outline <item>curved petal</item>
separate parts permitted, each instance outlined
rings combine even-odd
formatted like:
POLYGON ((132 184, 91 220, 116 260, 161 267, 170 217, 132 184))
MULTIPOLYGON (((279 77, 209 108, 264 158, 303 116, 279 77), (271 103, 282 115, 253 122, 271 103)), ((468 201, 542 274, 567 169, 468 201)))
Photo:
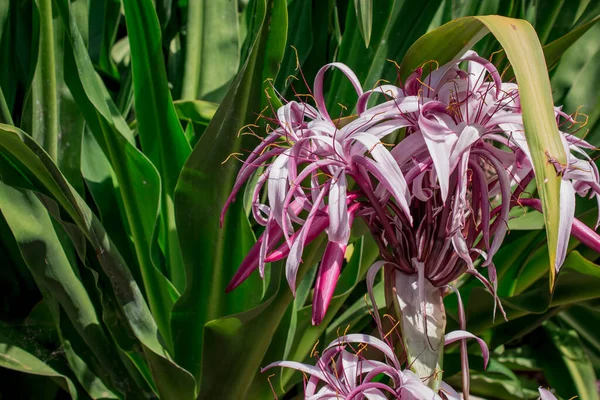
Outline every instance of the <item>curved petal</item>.
POLYGON ((329 192, 329 205, 328 209, 330 220, 328 230, 328 237, 331 242, 347 243, 350 235, 350 225, 347 198, 347 182, 344 168, 338 168, 333 177, 329 192))
POLYGON ((557 274, 565 259, 570 235, 573 223, 575 210, 575 191, 571 182, 563 179, 561 182, 560 193, 560 214, 558 240, 557 252, 556 256, 555 267, 557 274))
POLYGON ((363 334, 350 334, 341 337, 331 342, 328 347, 329 348, 336 346, 344 345, 346 343, 363 343, 371 346, 381 351, 388 359, 392 360, 394 366, 398 369, 400 368, 400 364, 394 352, 388 344, 379 339, 369 335, 363 334))
POLYGON ((445 345, 453 343, 459 340, 471 339, 475 339, 479 343, 482 353, 484 360, 484 368, 486 368, 489 361, 489 350, 484 340, 478 337, 467 331, 461 330, 456 330, 445 335, 445 345))
POLYGON ((392 85, 386 84, 367 91, 362 94, 359 98, 357 102, 356 110, 358 115, 360 115, 367 110, 367 105, 370 98, 372 94, 383 94, 387 100, 388 98, 394 99, 404 97, 404 91, 400 88, 396 86, 392 85))
POLYGON ((331 119, 326 108, 324 95, 323 91, 324 75, 327 70, 332 67, 335 67, 345 74, 360 97, 363 93, 360 81, 353 71, 343 63, 335 62, 333 63, 327 64, 320 69, 315 77, 314 86, 314 95, 316 104, 319 111, 326 119, 331 121, 331 119))
POLYGON ((328 307, 335 290, 335 287, 340 274, 347 245, 346 243, 338 243, 330 241, 327 245, 319 269, 315 285, 314 294, 314 299, 312 309, 312 324, 315 326, 320 324, 325 316, 328 307))
POLYGON ((540 386, 538 390, 540 395, 539 400, 558 400, 557 397, 548 390, 541 387, 540 386))

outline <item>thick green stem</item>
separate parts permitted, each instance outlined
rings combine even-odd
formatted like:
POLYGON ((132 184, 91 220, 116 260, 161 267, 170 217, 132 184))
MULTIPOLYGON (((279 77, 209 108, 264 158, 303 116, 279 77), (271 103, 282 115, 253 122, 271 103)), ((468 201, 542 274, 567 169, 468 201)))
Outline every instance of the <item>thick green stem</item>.
POLYGON ((32 92, 33 98, 33 136, 43 147, 53 160, 57 161, 58 153, 58 115, 55 67, 54 42, 53 20, 52 9, 52 0, 37 0, 40 17, 40 33, 38 61, 35 73, 34 83, 32 92))
POLYGON ((11 114, 2 91, 2 89, 0 86, 0 123, 2 123, 10 125, 14 125, 11 114))
POLYGON ((183 84, 181 98, 185 100, 196 100, 199 87, 200 76, 201 48, 201 44, 203 24, 203 1, 198 0, 188 2, 188 16, 186 42, 186 50, 184 69, 183 84))
POLYGON ((442 378, 442 363, 444 348, 444 335, 446 323, 446 316, 443 303, 442 290, 433 286, 423 275, 423 265, 419 261, 412 260, 418 273, 409 275, 396 270, 394 284, 396 295, 394 300, 396 310, 399 316, 401 332, 407 355, 408 362, 414 372, 430 387, 435 390, 439 390, 442 378))

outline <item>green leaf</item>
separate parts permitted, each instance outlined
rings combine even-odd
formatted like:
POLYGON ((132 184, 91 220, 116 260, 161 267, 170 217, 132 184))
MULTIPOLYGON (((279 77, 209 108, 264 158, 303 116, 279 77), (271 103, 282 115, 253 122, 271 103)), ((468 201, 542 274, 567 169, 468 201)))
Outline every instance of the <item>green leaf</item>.
POLYGON ((600 145, 600 109, 597 94, 600 86, 595 78, 600 70, 600 45, 596 39, 600 31, 600 25, 596 24, 572 46, 568 49, 555 70, 552 79, 553 88, 555 88, 555 98, 558 104, 564 104, 564 109, 568 112, 578 111, 577 121, 583 122, 587 120, 587 124, 578 134, 594 145, 600 145))
MULTIPOLYGON (((110 56, 111 50, 115 39, 121 16, 121 2, 116 0, 90 0, 89 5, 85 4, 86 12, 88 7, 91 18, 89 18, 89 52, 91 60, 103 74, 113 79, 119 78, 119 72, 114 62, 110 56)), ((87 33, 82 31, 82 35, 87 44, 87 33)))
POLYGON ((544 228, 544 222, 543 215, 540 213, 535 211, 517 207, 512 209, 509 215, 509 219, 508 223, 509 231, 522 230, 540 230, 544 228))
MULTIPOLYGON (((195 147, 183 170, 176 190, 175 203, 178 230, 184 262, 186 267, 188 284, 185 292, 175 306, 173 313, 173 335, 176 347, 176 360, 196 377, 200 376, 203 342, 203 327, 207 322, 216 318, 249 309, 257 303, 262 293, 262 285, 256 276, 251 277, 247 282, 232 293, 225 295, 225 288, 254 240, 240 199, 232 206, 227 215, 223 229, 219 228, 219 215, 232 187, 239 165, 234 161, 223 163, 231 153, 239 152, 242 145, 242 137, 248 140, 248 135, 241 136, 237 133, 246 123, 253 122, 259 112, 266 77, 274 78, 284 50, 286 17, 285 1, 256 1, 254 16, 259 27, 252 51, 208 127, 195 147)), ((252 141, 242 147, 253 148, 252 141)))
MULTIPOLYGON (((308 305, 298 310, 298 320, 296 330, 292 337, 293 345, 290 352, 283 355, 284 360, 303 362, 309 355, 315 344, 328 328, 334 328, 331 322, 359 282, 363 280, 369 268, 376 260, 379 255, 379 250, 372 237, 366 237, 358 240, 354 244, 352 257, 344 268, 336 285, 335 291, 325 317, 319 325, 313 326, 311 322, 312 305, 308 305)), ((291 377, 301 378, 301 374, 296 374, 290 369, 283 369, 281 376, 281 384, 285 389, 297 380, 291 377)), ((338 325, 341 332, 349 327, 338 325)), ((264 360, 269 363, 277 360, 264 360)), ((366 299, 362 298, 363 306, 366 299)), ((329 343, 321 343, 326 346, 329 343)))
POLYGON ((97 141, 114 171, 128 226, 132 236, 150 308, 168 348, 172 348, 169 317, 172 306, 178 295, 174 287, 155 266, 152 257, 152 247, 158 212, 160 185, 160 179, 154 166, 133 144, 134 138, 126 123, 116 108, 105 88, 101 83, 92 65, 84 43, 71 10, 71 2, 64 0, 57 1, 71 46, 66 52, 65 70, 69 72, 65 77, 68 86, 97 141))
MULTIPOLYGON (((525 388, 521 380, 499 374, 491 374, 479 372, 472 372, 470 376, 470 389, 472 395, 501 400, 530 399, 535 399, 539 394, 534 382, 531 382, 529 388, 525 388)), ((456 387, 460 387, 461 383, 460 376, 456 375, 445 381, 456 387)))
POLYGON ((131 53, 136 114, 140 141, 144 152, 158 170, 161 180, 161 208, 160 217, 161 223, 160 240, 165 255, 168 275, 175 288, 180 292, 184 290, 186 282, 176 229, 173 200, 176 183, 185 162, 191 152, 191 147, 186 139, 173 105, 168 85, 162 51, 162 42, 160 28, 154 6, 150 0, 123 0, 131 53))
POLYGON ((1 87, 0 88, 0 123, 3 123, 13 125, 14 123, 3 93, 1 87))
POLYGON ((600 352, 600 340, 596 333, 595 327, 600 325, 600 313, 597 311, 581 305, 574 305, 560 314, 559 318, 568 324, 571 328, 575 330, 582 339, 594 349, 600 352))
POLYGON ((533 27, 526 21, 497 16, 484 16, 480 17, 467 17, 452 21, 425 35, 412 45, 401 64, 400 75, 403 80, 415 69, 431 59, 435 60, 441 65, 461 55, 490 31, 503 47, 515 73, 519 88, 526 139, 532 155, 537 185, 542 203, 548 241, 550 281, 550 288, 553 289, 556 272, 555 265, 560 213, 554 211, 560 209, 560 190, 561 178, 557 176, 555 167, 547 161, 551 158, 563 164, 567 161, 555 120, 549 79, 542 49, 533 27))
POLYGON ((541 358, 552 362, 550 363, 544 363, 544 371, 549 383, 552 387, 561 397, 570 398, 576 394, 578 399, 587 400, 598 400, 598 396, 595 373, 589 357, 584 349, 582 344, 576 331, 562 328, 549 321, 544 326, 544 327, 553 346, 545 346, 545 348, 538 347, 539 353, 547 353, 541 358))
MULTIPOLYGON (((70 264, 58 238, 49 215, 41 201, 30 191, 15 189, 0 182, 0 209, 15 236, 21 252, 38 285, 47 298, 56 299, 67 314, 78 334, 84 339, 96 358, 111 377, 112 385, 121 391, 128 387, 133 388, 127 380, 127 375, 117 357, 112 343, 108 338, 92 302, 75 269, 76 267, 70 264)), ((79 365, 85 367, 85 362, 81 361, 79 365)), ((59 320, 58 314, 54 317, 59 320)))
POLYGON ((289 84, 295 81, 290 77, 299 75, 298 63, 302 66, 307 59, 313 47, 314 42, 313 23, 313 6, 311 1, 293 0, 288 4, 289 23, 287 41, 287 47, 281 64, 280 71, 275 82, 275 87, 279 89, 282 94, 286 94, 289 84))
POLYGON ((52 0, 36 0, 40 15, 40 35, 38 63, 36 69, 32 86, 33 115, 32 119, 33 125, 32 135, 44 148, 55 161, 58 156, 58 112, 55 68, 54 39, 52 4, 52 0))
POLYGON ((181 122, 186 122, 187 124, 185 131, 186 137, 191 146, 195 146, 213 117, 219 105, 217 104, 201 100, 181 100, 174 102, 177 114, 181 122))
MULTIPOLYGON (((80 169, 81 159, 82 138, 85 122, 65 82, 65 43, 68 39, 65 34, 63 23, 58 13, 53 19, 54 33, 54 46, 56 82, 56 97, 58 112, 57 163, 63 174, 80 194, 84 194, 84 187, 80 169)), ((74 16, 78 22, 78 26, 86 25, 88 15, 86 6, 82 7, 83 0, 73 1, 73 7, 76 11, 74 16)), ((32 112, 41 118, 39 107, 33 107, 32 112)), ((34 79, 34 93, 36 83, 34 79)))
MULTIPOLYGON (((513 320, 517 324, 527 323, 538 324, 544 320, 516 321, 518 318, 528 316, 532 314, 545 314, 547 319, 555 314, 549 310, 558 307, 562 307, 577 303, 600 298, 600 267, 584 258, 576 251, 572 251, 567 257, 559 275, 558 275, 554 292, 549 294, 546 286, 547 282, 545 279, 540 280, 524 292, 518 295, 510 297, 500 297, 507 315, 509 325, 513 320)), ((494 328, 495 332, 500 331, 495 328, 507 322, 502 318, 493 319, 493 296, 480 287, 476 287, 469 295, 466 308, 468 325, 469 330, 476 335, 488 329, 494 328)))
MULTIPOLYGON (((131 233, 128 227, 127 219, 115 173, 97 141, 89 129, 85 129, 82 142, 81 170, 86 186, 97 209, 101 221, 109 236, 115 243, 119 243, 119 251, 130 268, 136 282, 143 282, 140 268, 135 253, 135 247, 131 239, 131 233)), ((139 288, 145 293, 143 285, 139 288)))
POLYGON ((173 398, 192 399, 195 384, 192 376, 172 362, 156 323, 141 292, 119 252, 96 217, 75 190, 69 185, 50 158, 36 143, 33 139, 18 129, 0 124, 0 152, 16 164, 20 171, 43 193, 56 201, 74 222, 94 249, 105 274, 109 280, 121 311, 136 338, 141 342, 160 395, 167 398, 173 398))
POLYGON ((357 18, 358 22, 359 30, 364 40, 365 46, 367 49, 369 46, 373 21, 373 0, 354 0, 354 4, 357 18))
POLYGON ((218 104, 201 100, 193 100, 189 101, 183 100, 174 102, 176 112, 180 120, 190 121, 196 124, 207 125, 214 116, 218 108, 218 104))
MULTIPOLYGON (((441 0, 408 1, 390 0, 375 0, 373 8, 373 20, 378 22, 373 26, 370 45, 368 49, 364 49, 364 41, 359 32, 356 13, 351 10, 346 15, 345 28, 342 42, 338 51, 337 60, 346 64, 354 71, 365 89, 370 89, 383 79, 392 81, 397 77, 396 65, 392 61, 400 61, 412 42, 424 34, 440 5, 441 0)), ((327 97, 327 103, 330 110, 337 116, 341 110, 338 104, 344 105, 352 112, 357 99, 356 91, 344 75, 335 71, 332 72, 331 89, 327 97)))
POLYGON ((186 47, 182 99, 187 100, 203 99, 215 102, 220 102, 227 92, 229 85, 236 75, 240 61, 240 48, 238 32, 238 2, 234 0, 224 0, 218 1, 202 0, 200 1, 189 1, 188 6, 186 47))
POLYGON ((77 387, 74 383, 72 375, 67 366, 59 359, 55 357, 47 350, 33 340, 25 340, 22 333, 2 322, 0 324, 0 366, 24 373, 52 377, 70 394, 73 399, 86 398, 81 396, 77 387))
POLYGON ((566 50, 568 49, 581 37, 600 20, 600 15, 590 21, 572 30, 563 36, 544 46, 544 53, 546 60, 549 69, 554 67, 566 50))

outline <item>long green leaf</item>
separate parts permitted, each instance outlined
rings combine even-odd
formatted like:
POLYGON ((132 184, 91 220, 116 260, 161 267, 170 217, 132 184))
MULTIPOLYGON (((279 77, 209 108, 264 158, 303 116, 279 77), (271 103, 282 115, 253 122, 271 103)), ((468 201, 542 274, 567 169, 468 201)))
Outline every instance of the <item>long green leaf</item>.
MULTIPOLYGON (((56 233, 49 215, 42 203, 32 192, 12 188, 0 182, 0 209, 15 236, 23 257, 43 293, 53 299, 55 298, 65 310, 74 327, 93 352, 95 358, 101 363, 112 379, 112 384, 116 389, 125 393, 133 389, 121 364, 116 356, 112 342, 109 340, 88 294, 73 266, 69 262, 56 233)), ((55 319, 59 320, 58 314, 55 319)))
POLYGON ((544 212, 544 217, 549 246, 549 255, 550 287, 553 288, 556 273, 555 265, 560 215, 560 188, 561 180, 552 164, 547 161, 551 158, 562 164, 566 164, 566 157, 554 116, 552 97, 546 64, 540 43, 532 26, 527 21, 497 16, 485 16, 481 17, 466 17, 450 22, 420 38, 409 50, 401 64, 400 77, 404 80, 415 68, 432 59, 443 64, 461 55, 490 31, 503 47, 515 73, 518 84, 523 113, 526 140, 531 151, 537 184, 544 212))
MULTIPOLYGON (((54 28, 54 46, 56 77, 56 97, 58 113, 57 164, 67 179, 80 194, 84 194, 84 187, 81 172, 81 157, 82 139, 85 121, 77 106, 73 97, 65 82, 65 42, 68 42, 62 20, 58 14, 54 18, 53 24, 54 28)), ((85 0, 75 0, 73 6, 75 19, 80 27, 87 25, 88 15, 85 0)))
POLYGON ((38 64, 36 70, 32 87, 32 100, 35 105, 32 109, 34 114, 32 119, 33 125, 32 134, 50 155, 56 161, 58 156, 58 112, 55 68, 54 39, 52 0, 36 0, 40 15, 40 35, 38 64))
POLYGON ((220 103, 226 93, 229 85, 236 75, 240 61, 240 49, 238 29, 238 2, 234 0, 197 0, 188 3, 186 47, 182 94, 182 99, 187 100, 203 99, 220 103))
MULTIPOLYGON (((586 301, 600 298, 600 268, 595 264, 585 259, 576 251, 572 251, 565 260, 564 266, 557 278, 555 289, 553 293, 549 293, 546 286, 547 282, 543 278, 524 292, 516 296, 501 298, 502 303, 507 314, 509 324, 518 318, 528 316, 532 314, 543 314, 556 307, 563 307, 586 301)), ((475 334, 479 334, 484 331, 508 323, 502 318, 493 318, 493 297, 479 286, 472 290, 467 302, 467 318, 469 330, 475 334)), ((550 313, 546 317, 550 317, 554 314, 550 313)), ((446 329, 453 329, 451 325, 446 329)))
POLYGON ((266 77, 274 78, 284 50, 286 15, 285 2, 280 0, 270 1, 256 1, 255 19, 258 27, 253 48, 239 74, 183 169, 176 191, 175 206, 179 236, 187 275, 188 285, 185 292, 175 306, 173 314, 173 335, 176 348, 176 360, 198 378, 201 370, 204 325, 209 321, 222 316, 246 310, 257 303, 262 293, 262 285, 255 275, 231 294, 225 295, 225 288, 253 241, 252 234, 240 198, 229 211, 222 231, 219 226, 219 215, 233 184, 239 164, 234 162, 222 163, 232 153, 239 152, 242 137, 237 133, 246 123, 253 122, 260 111, 260 104, 266 77))
POLYGON ((565 51, 569 48, 582 36, 600 20, 600 16, 597 17, 573 30, 565 35, 546 45, 545 45, 543 50, 548 68, 552 68, 559 60, 565 51))
POLYGON ((373 0, 354 0, 354 4, 360 32, 364 40, 365 47, 369 47, 373 22, 373 0))
POLYGON ((85 398, 82 396, 80 397, 78 389, 67 366, 60 362, 60 360, 53 357, 51 353, 32 340, 23 340, 23 334, 4 323, 0 323, 0 366, 25 373, 51 377, 57 380, 62 387, 71 395, 72 399, 85 398))
POLYGON ((65 69, 70 72, 65 77, 68 86, 97 141, 113 168, 119 188, 118 193, 122 200, 128 227, 131 232, 150 308, 168 348, 172 348, 169 317, 172 306, 178 295, 174 287, 155 266, 152 257, 152 246, 158 213, 160 186, 160 179, 154 166, 133 144, 133 136, 95 72, 71 10, 72 5, 69 1, 61 0, 57 2, 72 47, 66 51, 65 69))
POLYGON ((175 101, 174 103, 178 118, 181 120, 185 120, 193 122, 196 124, 208 125, 218 109, 218 104, 206 101, 199 100, 189 101, 182 100, 180 101, 175 101))
MULTIPOLYGON (((357 75, 365 89, 370 89, 383 79, 392 81, 397 77, 396 64, 390 61, 400 61, 408 49, 411 43, 426 32, 429 25, 440 5, 441 0, 426 0, 418 2, 405 0, 375 0, 373 8, 373 19, 378 22, 372 28, 371 42, 369 48, 364 49, 364 41, 360 34, 358 27, 359 22, 356 17, 356 13, 351 10, 346 14, 345 28, 342 41, 336 59, 348 65, 357 75)), ((357 99, 356 92, 348 80, 340 73, 332 72, 331 91, 327 97, 328 105, 336 116, 341 111, 338 104, 344 105, 352 112, 357 99)))
POLYGON ((181 293, 185 288, 185 275, 176 230, 173 203, 173 197, 177 180, 185 162, 191 152, 191 148, 185 136, 176 114, 168 85, 161 46, 162 42, 160 28, 154 6, 150 0, 124 0, 124 6, 130 47, 136 112, 139 136, 144 152, 156 167, 161 178, 161 228, 162 244, 170 280, 181 293))
MULTIPOLYGON (((543 325, 555 350, 549 352, 554 354, 551 357, 551 363, 544 363, 544 369, 549 382, 559 395, 565 398, 569 398, 577 394, 577 399, 588 400, 597 400, 599 399, 596 383, 596 376, 593 366, 587 353, 586 352, 576 331, 568 329, 562 329, 550 321, 543 325)), ((539 348, 540 352, 548 352, 548 347, 543 349, 539 348)))
POLYGON ((138 286, 117 249, 96 217, 76 191, 69 185, 50 158, 37 144, 33 139, 18 129, 0 124, 0 152, 12 161, 27 178, 35 184, 36 188, 56 201, 75 223, 95 251, 104 273, 109 280, 123 316, 137 339, 141 342, 160 395, 166 398, 174 398, 189 399, 193 397, 195 383, 192 376, 172 361, 156 323, 138 286))

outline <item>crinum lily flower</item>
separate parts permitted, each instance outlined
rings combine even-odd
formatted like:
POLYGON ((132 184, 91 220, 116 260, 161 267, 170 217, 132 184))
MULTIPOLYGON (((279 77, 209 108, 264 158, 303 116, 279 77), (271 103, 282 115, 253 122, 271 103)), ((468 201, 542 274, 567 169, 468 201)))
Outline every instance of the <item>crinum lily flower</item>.
MULTIPOLYGON (((373 215, 372 225, 385 226, 384 219, 393 227, 393 231, 382 229, 373 235, 380 244, 384 261, 375 265, 369 281, 372 288, 373 273, 385 265, 387 269, 384 277, 388 290, 388 298, 394 298, 393 306, 401 317, 403 338, 409 359, 420 377, 434 376, 439 367, 437 360, 441 354, 445 315, 442 298, 448 292, 448 285, 466 272, 477 277, 496 298, 496 275, 493 259, 507 232, 509 210, 519 204, 519 197, 534 176, 531 157, 525 141, 517 84, 503 82, 492 63, 469 51, 464 56, 437 69, 424 78, 422 69, 415 71, 401 88, 385 85, 364 93, 359 100, 357 109, 361 118, 378 115, 383 124, 395 123, 405 129, 405 137, 391 151, 402 171, 412 196, 409 213, 413 218, 414 226, 404 223, 393 202, 383 198, 381 206, 386 212, 373 215), (383 93, 387 101, 370 108, 365 107, 374 93, 383 93), (487 278, 477 270, 476 264, 487 268, 487 278), (462 71, 457 65, 467 61, 468 71, 462 71)), ((558 251, 557 270, 564 260, 566 245, 573 221, 575 187, 580 195, 598 196, 598 170, 583 150, 592 146, 571 135, 563 134, 565 148, 571 152, 568 166, 555 166, 563 178, 561 198, 561 240, 558 251)), ((463 353, 463 376, 468 383, 466 348, 463 353)), ((566 116, 560 109, 556 109, 557 118, 566 116)))
MULTIPOLYGON (((466 272, 481 281, 496 300, 495 304, 504 312, 496 294, 497 283, 493 258, 505 237, 510 209, 531 199, 519 199, 535 173, 524 134, 518 88, 515 83, 504 83, 493 64, 471 52, 423 76, 423 69, 417 69, 402 86, 385 85, 363 92, 355 73, 341 63, 328 64, 317 73, 314 86, 315 108, 303 102, 290 101, 278 110, 273 121, 277 126, 245 160, 223 213, 247 180, 262 167, 252 195, 252 215, 266 229, 233 277, 228 291, 238 285, 257 268, 263 276, 265 263, 286 258, 285 272, 290 288, 294 290, 304 247, 324 231, 328 240, 318 271, 314 294, 312 322, 316 325, 323 320, 340 274, 353 220, 357 217, 364 219, 379 248, 381 260, 368 272, 367 285, 372 288, 377 271, 383 267, 388 306, 394 308, 400 319, 401 335, 411 369, 435 393, 441 388, 440 359, 446 342, 443 297, 450 292, 459 293, 451 284, 466 272), (355 119, 343 126, 331 117, 325 105, 323 83, 325 71, 331 67, 337 67, 349 78, 358 95, 355 119), (402 139, 389 151, 381 140, 398 131, 402 139), (385 102, 374 105, 371 98, 376 94, 384 95, 385 102), (468 65, 466 72, 458 67, 463 61, 468 65)), ((561 192, 561 239, 557 268, 564 259, 567 237, 577 222, 573 217, 574 194, 599 196, 598 171, 584 151, 592 146, 568 134, 564 134, 565 149, 570 151, 569 165, 554 164, 563 181, 561 192)), ((464 309, 459 295, 460 333, 449 338, 461 341, 464 397, 468 398, 468 369, 465 340, 474 336, 465 331, 464 309)), ((578 229, 588 243, 600 243, 591 229, 578 229)), ((356 382, 343 381, 350 396, 356 382)), ((559 118, 570 118, 556 108, 558 130, 559 118)), ((382 387, 369 386, 369 390, 388 390, 382 387)))
POLYGON ((333 295, 336 283, 340 273, 353 219, 361 206, 356 200, 358 196, 376 199, 370 176, 375 177, 388 195, 394 199, 402 210, 406 220, 412 220, 408 211, 409 193, 398 164, 379 139, 398 128, 387 126, 377 126, 378 117, 361 118, 339 129, 325 107, 323 88, 324 72, 331 67, 337 67, 351 80, 359 96, 363 94, 358 79, 350 69, 343 64, 333 63, 322 68, 316 76, 314 88, 317 108, 293 101, 289 102, 277 111, 277 128, 268 135, 247 158, 239 172, 234 188, 225 205, 221 218, 243 185, 259 167, 265 167, 253 191, 252 211, 255 220, 265 227, 265 231, 242 264, 227 289, 232 290, 257 268, 263 277, 265 262, 274 262, 286 256, 286 276, 291 290, 295 292, 296 278, 304 247, 322 232, 326 230, 328 242, 317 276, 312 324, 320 324, 333 295), (348 177, 359 187, 355 193, 348 191, 348 177), (261 204, 261 193, 266 185, 268 204, 261 204), (308 181, 306 188, 302 185, 308 181))
MULTIPOLYGON (((414 373, 410 369, 401 369, 401 363, 388 343, 375 337, 363 334, 351 334, 337 338, 328 345, 321 357, 317 357, 316 366, 297 362, 285 361, 275 362, 263 368, 262 372, 277 367, 293 368, 304 373, 308 377, 305 383, 305 400, 312 400, 340 399, 348 400, 385 400, 390 398, 408 400, 437 400, 452 399, 460 400, 460 396, 449 385, 442 383, 441 387, 437 392, 429 387, 414 373), (364 355, 368 347, 376 350, 382 355, 377 359, 367 359, 364 355), (378 379, 384 375, 387 379, 378 379), (353 344, 358 346, 354 349, 353 344)), ((468 333, 461 331, 455 331, 446 336, 447 343, 451 343, 459 338, 470 337, 468 333)), ((478 338, 486 364, 489 356, 487 346, 478 338)))

